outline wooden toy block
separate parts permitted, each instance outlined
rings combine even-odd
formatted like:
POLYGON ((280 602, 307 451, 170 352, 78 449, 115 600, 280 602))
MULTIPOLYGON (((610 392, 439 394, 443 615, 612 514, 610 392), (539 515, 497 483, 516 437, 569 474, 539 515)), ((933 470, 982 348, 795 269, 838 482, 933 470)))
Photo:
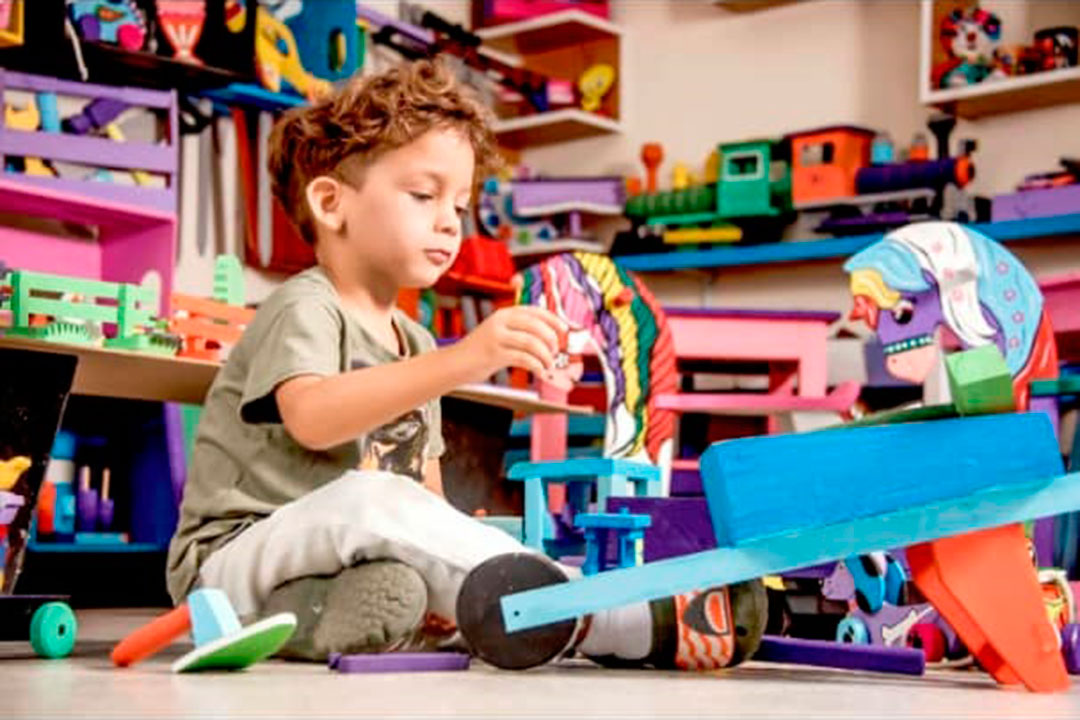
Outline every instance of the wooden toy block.
POLYGON ((999 415, 853 429, 842 433, 829 432, 739 439, 712 445, 701 458, 701 472, 719 546, 736 545, 778 533, 839 523, 900 510, 914 505, 965 496, 983 488, 1049 479, 1064 471, 1048 417, 1040 413, 999 415), (797 502, 777 502, 790 494, 797 502))
POLYGON ((946 356, 945 361, 951 395, 959 415, 971 415, 1010 412, 1016 409, 1011 373, 996 345, 987 345, 946 356))
POLYGON ((742 230, 738 226, 732 225, 708 228, 689 228, 677 230, 668 230, 663 233, 663 242, 669 244, 714 243, 726 243, 737 242, 742 239, 742 230))
POLYGON ((348 674, 361 673, 395 673, 418 672, 460 671, 469 669, 471 659, 468 654, 455 652, 433 652, 431 653, 382 653, 343 655, 339 653, 332 653, 329 658, 329 668, 338 672, 348 674))
POLYGON ((239 631, 241 626, 235 613, 223 591, 216 589, 202 589, 189 594, 188 601, 192 622, 192 635, 197 646, 210 642, 239 631))
POLYGON ((827 667, 863 671, 916 675, 923 675, 925 671, 925 656, 921 650, 902 647, 895 648, 865 645, 842 644, 834 642, 770 636, 765 636, 752 658, 757 661, 827 667))
POLYGON ((217 589, 200 589, 189 595, 187 601, 130 634, 115 646, 110 656, 114 664, 120 667, 130 666, 154 654, 190 631, 197 647, 172 663, 172 673, 215 669, 234 670, 242 669, 268 657, 278 650, 295 631, 297 619, 293 613, 280 613, 242 628, 225 594, 217 589))

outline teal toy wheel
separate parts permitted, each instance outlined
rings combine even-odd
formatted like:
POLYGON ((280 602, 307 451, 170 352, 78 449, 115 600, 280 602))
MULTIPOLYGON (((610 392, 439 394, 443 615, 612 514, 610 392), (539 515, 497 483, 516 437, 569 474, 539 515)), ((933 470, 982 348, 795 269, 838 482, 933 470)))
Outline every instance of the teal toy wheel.
POLYGON ((72 650, 76 640, 78 626, 74 611, 64 602, 49 602, 37 608, 32 617, 30 627, 30 642, 36 654, 46 658, 65 658, 72 650))
POLYGON ((836 634, 837 642, 849 644, 866 645, 870 644, 870 640, 869 631, 864 621, 855 617, 846 617, 839 623, 836 634))

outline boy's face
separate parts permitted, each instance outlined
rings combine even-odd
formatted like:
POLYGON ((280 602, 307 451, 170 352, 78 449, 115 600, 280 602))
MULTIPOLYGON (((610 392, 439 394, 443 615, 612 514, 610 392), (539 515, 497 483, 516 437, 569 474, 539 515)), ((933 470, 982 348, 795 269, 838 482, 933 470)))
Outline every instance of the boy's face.
POLYGON ((365 169, 359 189, 349 188, 344 199, 346 238, 362 268, 405 288, 431 286, 454 263, 461 244, 462 222, 470 204, 475 160, 471 143, 461 132, 450 128, 434 128, 407 145, 385 153, 365 169))

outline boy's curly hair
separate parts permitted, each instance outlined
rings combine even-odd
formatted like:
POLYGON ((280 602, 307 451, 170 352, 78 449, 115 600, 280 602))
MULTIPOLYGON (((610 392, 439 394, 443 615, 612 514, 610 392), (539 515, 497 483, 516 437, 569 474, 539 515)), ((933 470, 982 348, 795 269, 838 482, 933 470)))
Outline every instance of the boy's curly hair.
POLYGON ((356 78, 343 88, 313 105, 289 110, 276 123, 269 140, 269 168, 274 196, 280 201, 306 241, 315 244, 314 221, 304 193, 308 183, 319 175, 332 175, 348 180, 343 163, 367 165, 386 152, 404 146, 435 127, 450 127, 459 130, 469 139, 476 157, 476 179, 486 177, 500 165, 490 125, 490 113, 453 75, 443 62, 436 58, 400 64, 376 75, 356 78))

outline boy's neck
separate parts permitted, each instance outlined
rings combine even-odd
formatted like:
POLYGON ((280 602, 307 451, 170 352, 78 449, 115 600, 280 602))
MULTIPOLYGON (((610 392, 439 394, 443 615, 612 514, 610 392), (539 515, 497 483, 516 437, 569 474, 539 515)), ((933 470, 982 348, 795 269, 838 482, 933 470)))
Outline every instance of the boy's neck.
POLYGON ((319 263, 335 289, 342 303, 371 335, 395 354, 401 352, 399 339, 393 324, 393 314, 396 307, 397 289, 389 286, 385 281, 380 282, 378 278, 366 278, 358 274, 343 272, 332 265, 319 263))

